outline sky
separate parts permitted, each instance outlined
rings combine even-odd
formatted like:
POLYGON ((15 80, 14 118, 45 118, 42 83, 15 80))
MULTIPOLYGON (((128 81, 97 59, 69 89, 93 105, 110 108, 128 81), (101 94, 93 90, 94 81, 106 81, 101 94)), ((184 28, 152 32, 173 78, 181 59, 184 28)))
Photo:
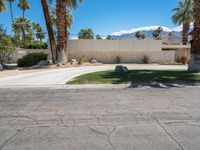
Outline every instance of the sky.
MULTIPOLYGON (((77 34, 81 28, 91 28, 95 34, 106 35, 112 34, 113 32, 117 32, 123 30, 129 30, 133 28, 141 27, 146 26, 151 26, 155 25, 160 26, 165 26, 169 28, 178 27, 172 23, 171 18, 172 14, 172 9, 177 6, 178 0, 84 0, 83 4, 80 4, 78 8, 72 12, 73 18, 74 19, 73 24, 70 30, 70 34, 77 34)), ((41 0, 29 0, 31 5, 31 9, 26 11, 26 17, 32 21, 36 23, 40 23, 46 31, 46 28, 41 4, 41 0)), ((10 17, 9 6, 7 12, 0 14, 0 24, 4 24, 10 34, 11 32, 11 19, 10 17)), ((22 15, 22 11, 17 7, 18 0, 13 4, 13 10, 15 18, 22 15)))

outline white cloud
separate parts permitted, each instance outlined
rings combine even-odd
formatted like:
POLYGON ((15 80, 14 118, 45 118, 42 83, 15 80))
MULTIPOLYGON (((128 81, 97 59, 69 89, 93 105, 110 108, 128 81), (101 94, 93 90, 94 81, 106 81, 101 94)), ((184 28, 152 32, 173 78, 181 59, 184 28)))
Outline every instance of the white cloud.
MULTIPOLYGON (((157 29, 158 27, 162 27, 163 31, 170 32, 174 31, 178 32, 182 31, 182 26, 180 26, 173 28, 170 29, 170 28, 163 26, 148 26, 144 27, 135 28, 128 30, 124 30, 117 32, 112 33, 111 35, 115 36, 119 36, 125 34, 129 34, 134 33, 138 31, 148 31, 157 29)), ((191 27, 192 29, 193 25, 191 22, 191 27)))

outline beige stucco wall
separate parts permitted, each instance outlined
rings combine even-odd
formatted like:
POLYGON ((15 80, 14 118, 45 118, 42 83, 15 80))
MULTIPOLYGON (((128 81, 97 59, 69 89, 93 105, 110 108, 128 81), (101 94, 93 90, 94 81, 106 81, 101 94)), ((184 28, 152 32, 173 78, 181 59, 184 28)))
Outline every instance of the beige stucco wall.
POLYGON ((162 42, 158 40, 69 40, 68 43, 68 50, 71 51, 110 51, 162 51, 162 42))
POLYGON ((175 51, 169 51, 151 52, 145 51, 141 52, 127 51, 120 52, 122 51, 102 51, 98 52, 90 51, 69 51, 70 58, 73 58, 78 59, 82 57, 84 57, 86 61, 88 61, 92 59, 96 59, 98 62, 107 63, 112 63, 116 62, 113 60, 118 56, 122 57, 121 58, 121 62, 124 63, 142 63, 142 60, 145 55, 146 55, 150 58, 150 62, 153 63, 173 63, 175 59, 175 51))

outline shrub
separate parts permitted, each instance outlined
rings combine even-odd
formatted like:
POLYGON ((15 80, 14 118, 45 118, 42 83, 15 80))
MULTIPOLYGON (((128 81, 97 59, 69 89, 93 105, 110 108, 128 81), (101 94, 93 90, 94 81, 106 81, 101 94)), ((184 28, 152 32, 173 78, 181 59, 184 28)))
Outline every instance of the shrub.
POLYGON ((181 59, 181 63, 185 65, 188 63, 188 58, 186 56, 182 56, 181 59))
POLYGON ((24 56, 20 59, 18 59, 17 63, 19 67, 29 67, 35 65, 40 61, 43 60, 47 61, 48 55, 43 53, 32 53, 28 54, 24 56))
POLYGON ((145 55, 144 57, 143 55, 142 62, 145 64, 149 64, 150 63, 150 59, 149 56, 145 55))
POLYGON ((80 58, 79 57, 78 64, 81 65, 84 63, 84 58, 85 60, 84 56, 80 58))
POLYGON ((26 48, 27 49, 47 49, 48 47, 47 43, 43 42, 41 42, 33 41, 35 42, 27 43, 26 48))
POLYGON ((116 56, 114 59, 114 62, 117 64, 121 63, 121 57, 120 56, 116 56))

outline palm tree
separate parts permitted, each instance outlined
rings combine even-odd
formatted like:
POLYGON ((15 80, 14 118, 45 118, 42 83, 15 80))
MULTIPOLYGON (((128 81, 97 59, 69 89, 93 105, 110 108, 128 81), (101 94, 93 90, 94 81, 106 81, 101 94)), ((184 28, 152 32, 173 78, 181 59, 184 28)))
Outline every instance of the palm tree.
POLYGON ((43 30, 41 26, 38 24, 38 26, 36 26, 36 38, 41 40, 40 41, 41 43, 43 38, 44 39, 45 38, 45 34, 46 34, 43 30))
POLYGON ((30 33, 31 31, 32 33, 33 26, 31 22, 32 21, 30 21, 25 18, 19 17, 15 19, 14 22, 13 27, 13 31, 17 32, 15 33, 20 33, 22 36, 23 48, 26 48, 26 42, 25 38, 26 36, 26 32, 30 33))
POLYGON ((194 23, 194 29, 191 34, 192 34, 191 49, 191 59, 189 65, 188 70, 192 72, 200 72, 200 64, 199 66, 200 62, 200 0, 194 0, 193 9, 193 17, 195 22, 194 23))
POLYGON ((78 39, 94 39, 94 34, 92 30, 93 29, 87 28, 89 29, 81 29, 78 34, 78 39))
POLYGON ((6 1, 4 0, 0 0, 0 12, 2 12, 6 11, 6 1))
POLYGON ((30 9, 30 4, 28 0, 19 0, 18 5, 18 7, 22 9, 22 15, 24 19, 25 17, 25 11, 28 9, 30 9))
POLYGON ((98 33, 96 36, 97 41, 98 40, 102 40, 102 38, 98 33))
POLYGON ((172 15, 172 20, 174 24, 183 25, 182 37, 182 41, 183 45, 187 45, 188 43, 188 37, 190 28, 190 24, 193 20, 192 9, 193 4, 193 0, 185 0, 184 2, 180 1, 177 7, 172 10, 174 13, 173 17, 172 15))
MULTIPOLYGON (((55 63, 56 61, 57 54, 56 49, 56 41, 54 36, 53 27, 52 21, 50 15, 48 5, 46 0, 41 0, 41 2, 42 6, 45 19, 47 29, 48 33, 49 41, 51 49, 52 59, 52 63, 55 63)), ((52 2, 52 0, 49 0, 49 2, 52 2)))
POLYGON ((14 23, 14 19, 13 15, 12 4, 15 0, 6 0, 9 2, 10 8, 10 12, 11 16, 12 24, 14 23))
POLYGON ((68 8, 69 10, 77 8, 78 2, 82 2, 84 0, 56 0, 56 5, 57 25, 57 34, 58 32, 57 41, 58 59, 58 61, 62 62, 63 61, 68 61, 67 48, 67 43, 68 33, 66 29, 67 29, 67 22, 66 18, 67 10, 68 8))

